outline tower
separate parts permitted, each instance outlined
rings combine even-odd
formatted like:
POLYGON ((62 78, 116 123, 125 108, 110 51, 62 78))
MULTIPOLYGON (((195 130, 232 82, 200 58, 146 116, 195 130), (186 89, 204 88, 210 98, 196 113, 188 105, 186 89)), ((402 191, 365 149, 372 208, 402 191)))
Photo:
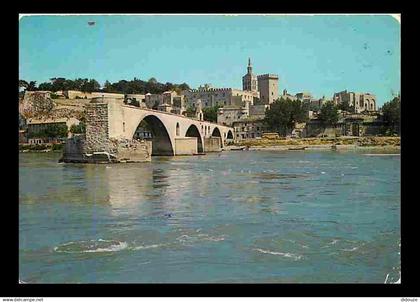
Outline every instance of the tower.
POLYGON ((243 76, 242 80, 243 84, 243 90, 246 91, 257 91, 257 78, 252 72, 251 58, 248 59, 247 74, 243 76))
MULTIPOLYGON (((260 75, 256 78, 258 78, 258 88, 260 95, 260 102, 263 104, 270 104, 274 102, 274 101, 278 99, 279 79, 278 75, 274 74, 263 74, 265 75, 260 75)), ((287 93, 287 91, 283 91, 283 93, 287 93)))

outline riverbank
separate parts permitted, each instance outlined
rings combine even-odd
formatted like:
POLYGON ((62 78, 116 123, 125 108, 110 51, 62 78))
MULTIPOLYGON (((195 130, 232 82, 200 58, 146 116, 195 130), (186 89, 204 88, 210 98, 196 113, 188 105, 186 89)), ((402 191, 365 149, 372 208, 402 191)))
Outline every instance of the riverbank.
POLYGON ((22 153, 32 152, 36 153, 51 152, 62 152, 64 147, 64 144, 38 144, 34 145, 28 144, 19 144, 19 152, 22 153))
POLYGON ((359 149, 366 150, 397 151, 399 152, 400 148, 400 137, 339 137, 337 138, 306 138, 284 139, 251 139, 245 140, 232 146, 228 146, 225 150, 234 150, 243 147, 248 150, 265 150, 269 151, 304 150, 354 150, 359 149))

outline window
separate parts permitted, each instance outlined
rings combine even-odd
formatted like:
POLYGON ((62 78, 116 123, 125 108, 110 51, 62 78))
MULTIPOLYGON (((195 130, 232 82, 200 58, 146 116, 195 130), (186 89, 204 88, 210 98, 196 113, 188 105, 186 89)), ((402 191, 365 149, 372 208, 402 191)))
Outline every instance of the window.
POLYGON ((176 136, 179 136, 180 134, 180 127, 178 122, 176 125, 176 136))

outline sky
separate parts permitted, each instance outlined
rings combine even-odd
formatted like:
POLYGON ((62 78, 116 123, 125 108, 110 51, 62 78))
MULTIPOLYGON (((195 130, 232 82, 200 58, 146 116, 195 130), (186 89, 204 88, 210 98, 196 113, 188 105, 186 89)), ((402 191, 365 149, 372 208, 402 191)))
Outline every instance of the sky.
POLYGON ((359 92, 368 92, 376 95, 378 106, 390 100, 393 94, 400 92, 400 22, 388 15, 320 15, 316 16, 252 15, 115 15, 45 16, 23 16, 19 22, 19 78, 27 81, 48 82, 52 77, 77 78, 93 78, 103 85, 105 81, 131 80, 135 77, 144 81, 154 76, 159 82, 188 83, 192 89, 209 82, 213 87, 242 89, 242 76, 246 73, 247 61, 251 58, 254 74, 279 74, 279 94, 285 89, 291 94, 308 91, 318 98, 325 96, 330 99, 334 92, 345 90, 359 92), (87 21, 95 21, 95 26, 89 26, 87 21))

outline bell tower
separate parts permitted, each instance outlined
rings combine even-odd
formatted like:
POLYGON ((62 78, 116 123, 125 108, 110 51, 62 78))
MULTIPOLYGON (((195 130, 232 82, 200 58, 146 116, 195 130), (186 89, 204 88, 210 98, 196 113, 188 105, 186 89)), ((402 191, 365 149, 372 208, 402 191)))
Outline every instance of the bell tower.
POLYGON ((252 72, 251 58, 248 59, 247 74, 243 76, 242 80, 243 84, 243 90, 246 91, 256 91, 258 90, 257 85, 257 78, 252 72))

